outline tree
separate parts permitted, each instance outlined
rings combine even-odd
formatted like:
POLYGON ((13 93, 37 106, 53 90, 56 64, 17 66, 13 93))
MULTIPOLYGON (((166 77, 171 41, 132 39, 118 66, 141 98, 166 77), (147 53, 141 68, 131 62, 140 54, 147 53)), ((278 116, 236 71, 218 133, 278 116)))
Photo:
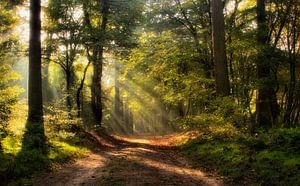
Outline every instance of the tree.
POLYGON ((197 59, 197 63, 202 66, 202 70, 205 78, 210 79, 212 78, 212 70, 211 47, 211 43, 210 39, 211 33, 211 13, 209 9, 211 1, 207 0, 192 1, 172 0, 170 4, 170 0, 163 0, 158 3, 150 3, 151 7, 149 11, 148 16, 149 21, 148 26, 149 27, 156 32, 160 33, 167 30, 171 30, 179 36, 177 37, 187 37, 187 35, 191 38, 190 41, 196 52, 195 56, 197 59))
POLYGON ((91 89, 91 105, 96 125, 100 126, 102 119, 102 112, 103 108, 102 103, 102 85, 101 83, 102 79, 104 55, 104 51, 105 43, 107 42, 106 37, 106 30, 108 22, 108 18, 110 5, 108 0, 106 0, 99 2, 95 2, 91 1, 87 1, 83 3, 84 19, 84 24, 86 31, 91 34, 87 34, 86 50, 88 51, 88 59, 93 66, 93 73, 91 89), (96 25, 92 24, 93 22, 93 16, 99 16, 100 20, 97 21, 96 25))
POLYGON ((28 116, 28 122, 42 122, 43 120, 42 86, 41 63, 41 19, 40 15, 41 11, 41 0, 30 0, 30 32, 29 55, 29 86, 28 103, 29 107, 28 116))
POLYGON ((140 10, 142 9, 140 1, 136 0, 125 1, 121 0, 110 0, 98 1, 91 0, 83 2, 84 20, 85 18, 84 25, 87 37, 85 48, 90 53, 88 57, 89 60, 93 66, 93 75, 91 89, 91 104, 95 121, 97 125, 101 125, 103 108, 102 100, 103 94, 102 84, 103 66, 105 62, 104 57, 104 53, 108 51, 113 52, 112 48, 116 49, 121 48, 123 49, 132 45, 132 38, 133 32, 140 14, 141 14, 140 10))
POLYGON ((48 15, 50 19, 48 29, 49 33, 55 36, 55 39, 52 39, 52 42, 56 44, 55 55, 52 60, 52 62, 56 63, 63 69, 65 76, 66 98, 66 104, 69 111, 71 111, 73 104, 72 98, 73 88, 75 84, 75 74, 74 65, 82 43, 82 34, 81 30, 82 26, 82 17, 75 14, 78 9, 80 5, 78 1, 65 1, 63 2, 55 0, 50 0, 48 8, 48 15))
POLYGON ((46 43, 43 50, 44 59, 42 62, 42 87, 43 93, 42 91, 43 96, 43 100, 44 102, 48 102, 52 101, 53 97, 53 96, 49 81, 49 69, 51 61, 53 50, 54 49, 53 42, 53 34, 48 33, 47 36, 46 43))
POLYGON ((120 95, 120 84, 119 80, 120 68, 119 64, 117 60, 115 60, 115 92, 114 107, 114 111, 116 115, 121 120, 123 120, 123 108, 122 110, 123 106, 122 101, 120 95))
POLYGON ((91 63, 91 61, 88 61, 88 62, 85 67, 83 73, 82 79, 80 81, 79 87, 77 89, 76 93, 76 97, 77 113, 77 114, 78 119, 81 115, 81 109, 82 111, 81 102, 82 101, 81 98, 82 93, 84 86, 84 85, 86 78, 88 69, 91 63))
POLYGON ((257 9, 256 7, 257 15, 257 40, 260 45, 261 50, 258 55, 257 62, 257 75, 259 87, 258 88, 256 108, 257 116, 257 122, 258 126, 263 127, 272 127, 276 122, 278 114, 278 110, 277 99, 275 91, 273 87, 274 83, 271 73, 271 66, 269 58, 270 56, 270 52, 268 44, 268 33, 269 33, 267 24, 265 0, 257 0, 257 9))
POLYGON ((103 71, 104 51, 104 44, 106 41, 106 37, 105 39, 108 21, 109 11, 110 6, 108 0, 103 0, 102 5, 102 11, 101 9, 102 18, 100 26, 100 32, 101 34, 100 39, 100 43, 97 44, 93 51, 95 58, 93 59, 96 59, 93 64, 94 70, 92 82, 91 93, 92 100, 91 102, 95 120, 97 125, 101 125, 103 112, 102 97, 102 84, 101 86, 103 71))
POLYGON ((225 28, 223 12, 223 4, 221 0, 212 0, 211 4, 212 10, 212 27, 213 32, 212 36, 213 40, 213 56, 215 67, 216 89, 216 93, 221 96, 228 96, 230 93, 230 88, 228 74, 227 59, 226 55, 225 36, 225 28))

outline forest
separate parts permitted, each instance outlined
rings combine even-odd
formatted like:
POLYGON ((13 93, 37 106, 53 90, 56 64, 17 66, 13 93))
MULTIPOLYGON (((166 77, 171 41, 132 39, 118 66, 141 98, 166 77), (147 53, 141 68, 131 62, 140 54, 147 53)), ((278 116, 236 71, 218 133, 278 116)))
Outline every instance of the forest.
POLYGON ((300 0, 0 0, 0 186, 15 185, 213 185, 300 185, 300 0))

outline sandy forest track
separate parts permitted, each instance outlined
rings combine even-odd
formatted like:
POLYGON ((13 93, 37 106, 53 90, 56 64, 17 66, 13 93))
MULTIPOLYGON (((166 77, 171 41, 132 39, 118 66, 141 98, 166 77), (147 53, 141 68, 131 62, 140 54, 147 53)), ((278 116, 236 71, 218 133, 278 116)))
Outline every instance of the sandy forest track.
POLYGON ((127 142, 120 145, 96 152, 83 159, 79 160, 74 164, 68 166, 57 172, 51 173, 36 180, 34 185, 53 185, 57 186, 74 185, 95 185, 106 186, 127 185, 131 186, 148 185, 164 185, 182 185, 186 186, 201 185, 223 185, 222 180, 217 177, 192 168, 186 158, 178 154, 178 152, 170 147, 166 146, 161 146, 161 139, 154 138, 150 139, 126 139, 127 142))

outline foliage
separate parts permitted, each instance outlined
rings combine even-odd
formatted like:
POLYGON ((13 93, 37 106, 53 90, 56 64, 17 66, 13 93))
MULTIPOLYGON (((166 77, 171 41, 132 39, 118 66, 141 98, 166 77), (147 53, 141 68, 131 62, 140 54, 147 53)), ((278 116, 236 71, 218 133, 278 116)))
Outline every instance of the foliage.
POLYGON ((45 171, 57 169, 63 164, 74 161, 75 158, 79 158, 85 156, 89 151, 88 149, 80 146, 81 142, 85 139, 81 139, 75 135, 75 134, 71 129, 73 125, 78 126, 80 121, 68 122, 67 112, 56 108, 56 109, 46 115, 45 124, 46 136, 48 140, 47 145, 47 154, 37 149, 32 150, 25 148, 23 143, 22 145, 25 124, 21 122, 24 117, 26 119, 26 106, 19 104, 13 109, 13 114, 16 118, 10 122, 10 132, 1 142, 3 148, 0 152, 0 178, 5 182, 9 179, 15 178, 15 184, 23 184, 29 180, 23 180, 23 178, 29 178, 34 174, 40 174, 45 171), (19 111, 19 114, 15 113, 19 111), (24 108, 25 112, 23 112, 24 108))
POLYGON ((225 126, 232 125, 242 130, 246 130, 250 128, 249 119, 249 115, 246 109, 245 109, 240 105, 232 98, 228 97, 222 98, 220 97, 209 101, 199 114, 187 116, 183 118, 178 118, 173 121, 175 123, 180 127, 186 130, 201 128, 205 128, 216 125, 221 126, 225 126))
POLYGON ((261 132, 252 137, 251 135, 240 131, 236 128, 232 127, 228 130, 223 126, 215 126, 213 129, 209 128, 201 128, 201 130, 198 138, 187 142, 183 147, 183 152, 187 155, 195 160, 202 166, 208 166, 218 170, 220 174, 228 176, 241 183, 253 184, 254 182, 262 184, 281 185, 296 185, 299 181, 300 170, 299 167, 300 162, 299 149, 299 129, 274 129, 267 133, 261 132))
MULTIPOLYGON (((1 1, 0 6, 0 140, 8 134, 7 125, 8 127, 8 122, 12 107, 16 102, 19 94, 21 93, 21 89, 17 86, 15 86, 15 81, 20 78, 18 74, 13 71, 13 65, 17 57, 14 53, 17 49, 17 41, 16 37, 12 35, 8 35, 8 32, 12 30, 17 20, 14 14, 13 5, 18 2, 16 1, 9 2, 5 1, 1 1)), ((1 144, 0 149, 1 151, 1 144)))
POLYGON ((58 109, 58 106, 54 104, 55 105, 48 106, 46 110, 48 114, 45 118, 46 125, 48 130, 46 130, 46 134, 50 135, 51 138, 59 136, 61 132, 77 132, 76 129, 79 130, 83 127, 82 124, 81 119, 72 117, 72 112, 71 114, 68 110, 67 112, 64 107, 58 109))
POLYGON ((0 90, 0 139, 1 139, 7 135, 8 135, 8 122, 11 112, 12 106, 16 103, 17 99, 18 96, 20 92, 20 88, 18 87, 10 87, 0 90))

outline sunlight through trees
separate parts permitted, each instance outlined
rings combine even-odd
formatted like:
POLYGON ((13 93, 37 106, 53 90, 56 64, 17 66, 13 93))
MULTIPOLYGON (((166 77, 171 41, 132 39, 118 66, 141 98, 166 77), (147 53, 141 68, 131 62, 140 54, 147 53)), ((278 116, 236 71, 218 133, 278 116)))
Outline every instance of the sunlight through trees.
MULTIPOLYGON (((300 52, 300 0, 106 0, 0 0, 0 185, 15 181, 15 184, 23 184, 24 178, 73 160, 98 147, 101 142, 107 140, 122 146, 127 143, 134 148, 134 142, 129 142, 127 138, 134 137, 146 138, 150 136, 175 135, 186 156, 193 161, 203 160, 203 166, 213 167, 219 174, 227 176, 239 184, 238 179, 264 185, 294 185, 299 183, 299 164, 300 84, 299 68, 300 52), (117 143, 118 137, 126 142, 117 143)), ((168 165, 171 169, 181 171, 176 166, 168 165)), ((143 166, 154 165, 146 161, 143 166)))

